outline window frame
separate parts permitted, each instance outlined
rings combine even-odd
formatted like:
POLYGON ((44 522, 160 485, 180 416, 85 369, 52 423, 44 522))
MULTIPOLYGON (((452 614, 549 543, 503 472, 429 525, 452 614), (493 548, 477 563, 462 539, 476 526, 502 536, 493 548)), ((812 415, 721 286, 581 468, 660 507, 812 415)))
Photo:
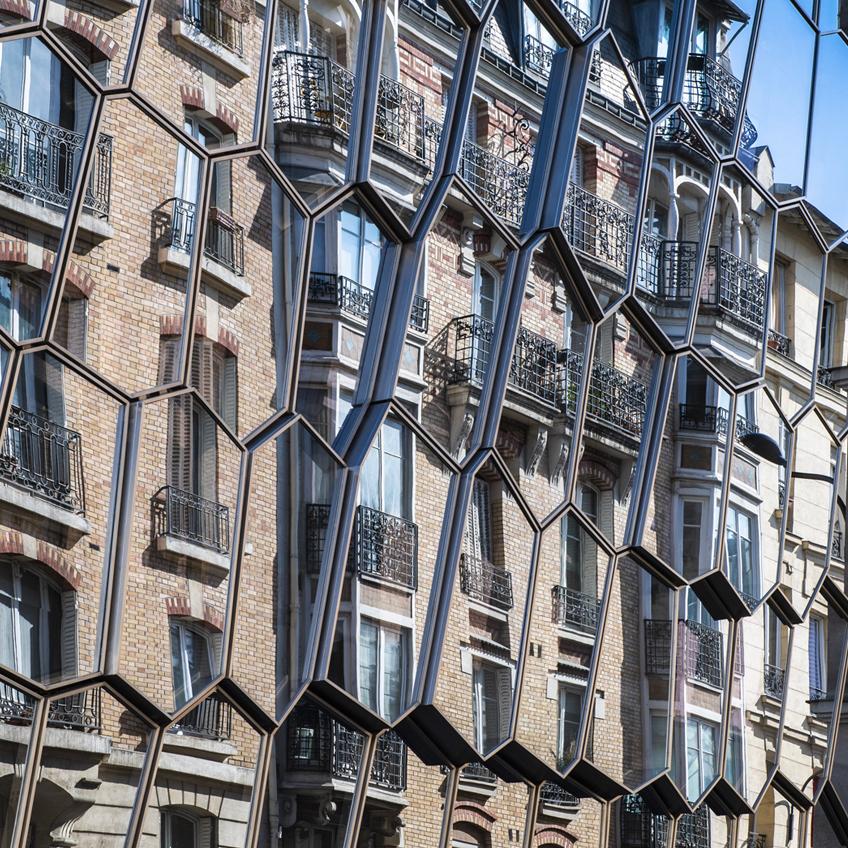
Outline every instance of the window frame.
POLYGON ((410 680, 412 632, 410 627, 376 618, 370 615, 362 615, 359 619, 359 638, 357 646, 357 669, 358 697, 362 703, 368 705, 376 712, 388 721, 394 721, 405 707, 411 686, 410 680), (400 674, 400 690, 397 694, 398 713, 393 716, 387 708, 385 682, 386 660, 386 634, 390 632, 399 636, 401 661, 400 674), (375 679, 375 688, 373 704, 364 696, 362 671, 363 649, 365 642, 363 631, 368 626, 376 631, 375 648, 376 652, 375 679))
POLYGON ((496 697, 498 707, 497 722, 499 726, 496 744, 504 740, 500 731, 505 715, 503 711, 507 709, 506 718, 510 718, 512 703, 514 697, 515 671, 514 665, 494 657, 477 654, 472 654, 472 714, 474 738, 478 751, 485 753, 489 748, 486 744, 487 740, 484 721, 485 714, 484 699, 485 678, 483 674, 486 670, 493 671, 497 677, 508 671, 510 675, 510 703, 505 705, 501 703, 499 683, 495 683, 498 690, 496 697))
POLYGON ((217 663, 213 632, 198 621, 175 617, 171 617, 169 624, 169 633, 171 653, 171 669, 175 708, 179 709, 187 703, 208 685, 215 676, 217 663), (210 671, 209 680, 201 684, 196 692, 189 670, 190 666, 187 652, 185 635, 187 631, 191 631, 196 637, 200 637, 205 645, 208 652, 208 663, 210 671), (183 682, 183 687, 186 697, 182 703, 178 703, 178 694, 176 682, 173 677, 173 663, 174 655, 173 634, 174 627, 179 633, 179 652, 183 682))
POLYGON ((725 559, 727 566, 727 577, 734 586, 738 590, 758 599, 761 593, 761 575, 758 538, 759 530, 759 516, 736 503, 728 503, 725 529, 725 559), (751 584, 750 591, 744 584, 740 541, 742 538, 739 532, 739 515, 746 517, 750 526, 748 536, 745 540, 749 545, 751 564, 751 584), (731 530, 731 517, 735 518, 735 527, 733 531, 736 536, 738 580, 734 580, 731 572, 730 549, 728 534, 731 530))
POLYGON ((718 766, 719 754, 718 746, 719 738, 718 732, 720 728, 713 722, 691 714, 686 716, 685 732, 686 736, 686 783, 687 795, 691 802, 700 797, 714 781, 719 772, 718 766), (690 745, 689 730, 694 724, 697 735, 697 748, 698 756, 697 763, 698 791, 697 795, 690 795, 690 754, 693 749, 690 745), (712 738, 712 746, 713 766, 712 773, 708 780, 705 779, 704 748, 703 740, 705 731, 709 731, 712 738))

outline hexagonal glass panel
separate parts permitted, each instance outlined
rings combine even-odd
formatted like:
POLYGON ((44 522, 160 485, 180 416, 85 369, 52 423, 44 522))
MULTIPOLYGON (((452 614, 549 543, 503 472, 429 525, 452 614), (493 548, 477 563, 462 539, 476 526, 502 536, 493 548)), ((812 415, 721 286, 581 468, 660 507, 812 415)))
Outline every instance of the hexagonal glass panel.
POLYGON ((13 843, 15 827, 23 827, 19 817, 24 813, 20 808, 20 796, 33 729, 32 722, 39 701, 33 694, 15 686, 4 679, 0 679, 0 752, 0 767, 2 774, 0 781, 0 802, 5 813, 3 829, 0 835, 0 845, 9 848, 13 843))

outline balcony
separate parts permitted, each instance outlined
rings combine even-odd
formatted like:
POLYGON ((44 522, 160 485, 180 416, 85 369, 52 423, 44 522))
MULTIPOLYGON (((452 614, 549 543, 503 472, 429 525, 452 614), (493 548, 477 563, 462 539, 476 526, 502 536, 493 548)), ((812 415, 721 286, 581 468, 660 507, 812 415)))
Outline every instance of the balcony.
POLYGON ((463 144, 460 162, 459 173, 477 194, 487 209, 507 223, 517 227, 521 221, 529 185, 532 156, 530 149, 521 147, 513 151, 510 159, 506 159, 479 145, 466 139, 463 144))
POLYGON ((170 729, 170 733, 181 734, 216 741, 222 741, 229 740, 232 736, 232 707, 229 702, 213 694, 194 708, 170 729))
MULTIPOLYGON (((728 420, 729 414, 726 408, 709 405, 689 404, 679 404, 678 430, 703 433, 711 433, 726 436, 728 431, 728 420)), ((746 435, 757 431, 756 424, 742 414, 736 414, 736 436, 739 440, 746 435)))
POLYGON ((160 488, 152 498, 154 525, 154 533, 157 538, 168 537, 195 545, 222 555, 228 555, 230 534, 228 507, 173 486, 166 485, 160 488))
MULTIPOLYGON (((34 117, 4 104, 0 104, 0 189, 64 210, 68 207, 80 161, 80 155, 85 139, 84 135, 34 117)), ((83 210, 104 219, 109 216, 112 160, 112 137, 101 133, 96 140, 91 175, 84 194, 83 210)))
MULTIPOLYGON (((587 413, 589 419, 618 433, 623 433, 631 437, 641 437, 647 405, 648 387, 640 381, 603 362, 597 362, 593 365, 589 386, 587 413)), ((562 373, 561 380, 564 407, 568 414, 574 415, 577 390, 583 370, 583 355, 566 349, 560 352, 562 373)))
POLYGON ((766 663, 764 666, 764 692, 771 697, 778 699, 783 699, 785 680, 785 673, 783 668, 766 663))
MULTIPOLYGON (((244 229, 226 213, 213 206, 209 211, 204 248, 204 256, 239 278, 244 275, 244 229)), ((172 205, 172 216, 169 237, 169 247, 185 254, 190 254, 196 228, 196 204, 176 197, 166 201, 172 205)))
POLYGON ((768 331, 768 349, 773 351, 787 358, 792 358, 792 340, 788 337, 770 328, 768 331))
POLYGON ((562 227, 572 248, 612 269, 618 275, 626 275, 630 254, 630 247, 635 225, 634 216, 613 202, 599 197, 574 183, 569 183, 562 222, 562 227))
POLYGON ((671 621, 666 619, 646 619, 643 621, 645 644, 645 667, 647 675, 653 675, 668 676, 670 672, 672 644, 672 636, 671 621))
POLYGON ((550 75, 549 74, 555 51, 550 47, 544 44, 538 39, 533 36, 528 34, 524 40, 523 54, 524 68, 546 78, 550 75))
MULTIPOLYGON (((702 304, 718 309, 729 320, 759 338, 765 325, 766 273, 724 249, 714 245, 709 247, 700 297, 702 304)), ((637 284, 643 293, 658 304, 680 308, 688 308, 696 289, 697 243, 665 240, 652 236, 644 236, 641 243, 637 276, 637 284)))
POLYGON ((766 848, 767 840, 766 834, 762 833, 750 833, 741 844, 740 848, 766 848))
POLYGON ((85 494, 82 461, 81 437, 78 433, 18 407, 12 406, 0 453, 0 478, 15 486, 80 516, 85 515, 85 494))
MULTIPOLYGON (((315 306, 325 306, 339 311, 347 315, 367 321, 370 315, 374 298, 374 291, 345 276, 336 274, 311 272, 309 276, 308 295, 309 303, 315 306)), ((410 329, 426 334, 429 329, 430 300, 416 294, 413 301, 409 324, 410 329)))
MULTIPOLYGON (((310 705, 303 705, 296 708, 286 724, 287 764, 289 771, 307 771, 324 773, 341 779, 355 781, 358 775, 364 748, 364 735, 346 727, 318 708, 310 705)), ((405 791, 407 783, 407 746, 392 730, 378 737, 368 785, 396 793, 405 791)))
MULTIPOLYGON (((345 136, 349 135, 355 82, 354 74, 327 57, 291 51, 278 51, 272 59, 272 85, 271 92, 274 121, 283 124, 322 127, 345 136)), ((377 107, 374 137, 377 142, 423 163, 425 158, 424 111, 424 98, 395 80, 381 75, 378 88, 377 107)))
POLYGON ((560 585, 554 585, 552 589, 552 621, 559 626, 578 630, 593 635, 597 632, 601 602, 594 597, 560 585))
POLYGON ((497 776, 487 767, 479 762, 472 762, 462 768, 459 773, 459 778, 462 783, 477 785, 490 790, 493 790, 497 783, 497 776))
MULTIPOLYGON (((694 53, 689 55, 683 88, 682 101, 696 115, 724 134, 730 134, 734 131, 741 95, 741 83, 730 71, 708 56, 694 53)), ((642 88, 649 111, 656 109, 662 101, 663 85, 666 74, 667 60, 661 57, 647 57, 633 63, 633 70, 642 88)), ((748 147, 754 143, 757 133, 749 118, 745 115, 741 146, 748 147)))
POLYGON ((473 599, 493 607, 506 611, 512 609, 514 603, 511 573, 489 562, 463 553, 460 560, 460 587, 462 592, 473 599))
POLYGON ((843 533, 841 529, 837 527, 834 527, 831 545, 831 554, 833 558, 841 561, 844 559, 843 546, 843 533))
MULTIPOLYGON (((668 829, 670 820, 663 816, 653 813, 639 795, 623 796, 620 805, 621 848, 666 848, 668 840, 668 829)), ((679 819, 674 848, 710 848, 710 834, 709 809, 703 804, 696 812, 684 815, 679 819)))
POLYGON ((182 11, 182 20, 195 30, 205 36, 214 44, 240 57, 244 57, 243 34, 243 22, 223 10, 219 0, 184 0, 182 11))
POLYGON ((546 807, 558 810, 562 810, 575 811, 581 805, 581 799, 566 790, 561 785, 547 780, 540 788, 540 801, 546 807))
MULTIPOLYGON (((101 693, 99 687, 71 695, 56 697, 48 703, 48 726, 56 727, 88 733, 99 733, 101 728, 101 693)), ((0 683, 0 721, 15 724, 31 724, 35 706, 35 699, 23 692, 5 683, 0 683)))
POLYGON ((717 688, 723 687, 723 635, 719 630, 696 621, 686 620, 682 632, 685 670, 688 678, 717 688))

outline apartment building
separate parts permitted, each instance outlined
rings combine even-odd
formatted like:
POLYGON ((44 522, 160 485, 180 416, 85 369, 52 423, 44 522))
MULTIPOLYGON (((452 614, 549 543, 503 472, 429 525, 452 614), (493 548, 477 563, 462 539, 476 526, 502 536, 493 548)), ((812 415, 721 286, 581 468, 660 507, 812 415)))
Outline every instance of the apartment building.
POLYGON ((801 848, 846 845, 848 777, 841 715, 845 670, 846 395, 848 264, 833 199, 798 165, 820 122, 803 61, 783 95, 786 125, 772 119, 779 54, 833 50, 831 10, 798 8, 789 0, 613 3, 496 1, 492 8, 419 0, 382 4, 237 0, 105 0, 36 4, 0 0, 0 299, 4 434, 0 456, 0 845, 336 848, 554 846, 801 848))

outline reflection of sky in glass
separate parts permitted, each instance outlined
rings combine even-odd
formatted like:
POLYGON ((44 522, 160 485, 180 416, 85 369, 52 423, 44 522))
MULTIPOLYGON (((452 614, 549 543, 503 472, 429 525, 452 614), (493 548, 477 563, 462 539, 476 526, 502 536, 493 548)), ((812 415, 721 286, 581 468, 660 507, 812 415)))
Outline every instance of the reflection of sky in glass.
POLYGON ((758 132, 756 146, 768 145, 774 163, 774 182, 802 186, 815 34, 789 0, 767 0, 759 34, 746 111, 758 132))
POLYGON ((845 82, 848 78, 848 47, 837 34, 821 39, 816 82, 817 88, 811 136, 811 150, 807 189, 807 194, 811 203, 843 229, 848 229, 848 199, 845 195, 848 188, 848 162, 845 155, 846 134, 848 134, 848 121, 845 114, 844 98, 845 82))
POLYGON ((739 0, 736 4, 749 18, 744 22, 735 21, 731 22, 725 41, 726 49, 722 46, 721 51, 730 61, 730 70, 736 78, 741 80, 745 73, 751 34, 751 25, 756 9, 756 0, 739 0))

